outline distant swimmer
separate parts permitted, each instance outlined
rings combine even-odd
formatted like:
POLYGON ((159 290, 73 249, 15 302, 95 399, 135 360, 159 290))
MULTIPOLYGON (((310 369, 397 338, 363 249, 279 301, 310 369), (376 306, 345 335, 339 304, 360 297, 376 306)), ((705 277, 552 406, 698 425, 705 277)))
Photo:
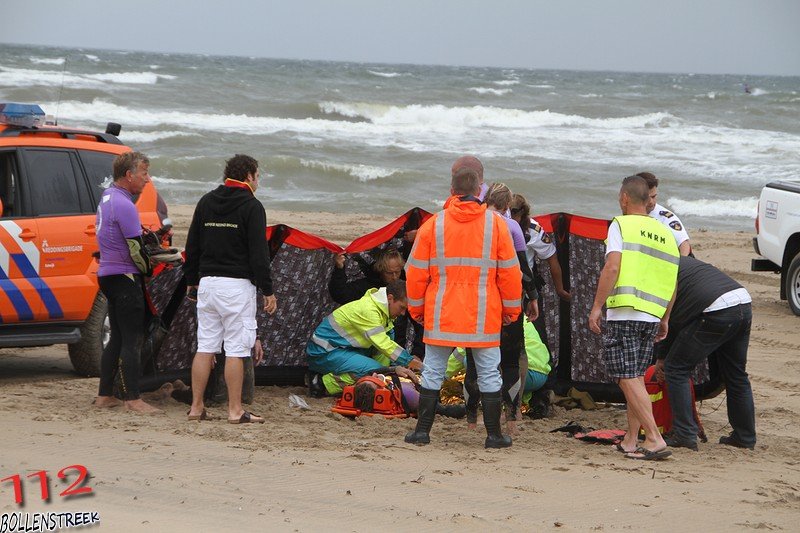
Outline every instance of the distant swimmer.
POLYGON ((745 93, 750 94, 752 94, 752 91, 749 85, 750 84, 744 83, 743 85, 743 89, 745 93))
POLYGON ((679 249, 680 255, 685 256, 692 255, 691 250, 690 238, 682 222, 674 213, 663 206, 657 203, 658 186, 659 182, 655 175, 649 172, 639 172, 637 176, 644 178, 648 185, 649 189, 649 197, 646 208, 648 215, 662 223, 670 229, 675 239, 679 249))

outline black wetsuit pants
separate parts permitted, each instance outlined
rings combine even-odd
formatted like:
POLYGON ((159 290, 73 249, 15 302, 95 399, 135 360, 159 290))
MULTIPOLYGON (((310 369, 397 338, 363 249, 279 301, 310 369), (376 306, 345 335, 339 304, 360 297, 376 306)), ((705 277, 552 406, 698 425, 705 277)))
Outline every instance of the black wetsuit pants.
POLYGON ((108 313, 111 329, 109 342, 101 354, 99 396, 113 396, 115 381, 119 387, 119 396, 124 400, 134 400, 139 398, 140 357, 144 333, 145 303, 141 276, 133 274, 133 279, 126 275, 111 275, 98 277, 100 288, 108 302, 108 313))
MULTIPOLYGON (((502 328, 501 333, 501 357, 500 368, 502 379, 502 396, 507 412, 507 416, 514 420, 519 404, 523 383, 520 378, 519 360, 523 344, 523 321, 526 317, 522 312, 516 321, 502 328)), ((467 350, 466 373, 464 383, 467 410, 476 410, 480 398, 480 394, 477 383, 477 372, 470 350, 467 350)))

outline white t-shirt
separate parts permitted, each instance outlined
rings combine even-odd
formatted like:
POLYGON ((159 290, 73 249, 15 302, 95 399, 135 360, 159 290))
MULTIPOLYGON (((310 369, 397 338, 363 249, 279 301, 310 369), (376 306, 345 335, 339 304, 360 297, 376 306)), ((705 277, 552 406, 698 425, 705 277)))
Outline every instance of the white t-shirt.
POLYGON ((530 228, 530 237, 526 244, 526 255, 528 263, 532 271, 535 269, 535 259, 545 260, 556 254, 557 250, 552 238, 543 228, 532 220, 530 228))
MULTIPOLYGON (((660 322, 660 319, 648 313, 643 312, 630 307, 619 307, 617 308, 608 308, 606 317, 607 321, 623 321, 627 320, 632 321, 655 322, 660 322)), ((606 258, 610 252, 622 252, 623 244, 620 228, 616 220, 613 220, 608 230, 608 235, 606 243, 606 258)))
POLYGON ((679 218, 672 212, 660 204, 656 204, 654 208, 648 215, 668 227, 671 231, 676 241, 677 246, 690 239, 688 234, 679 218))

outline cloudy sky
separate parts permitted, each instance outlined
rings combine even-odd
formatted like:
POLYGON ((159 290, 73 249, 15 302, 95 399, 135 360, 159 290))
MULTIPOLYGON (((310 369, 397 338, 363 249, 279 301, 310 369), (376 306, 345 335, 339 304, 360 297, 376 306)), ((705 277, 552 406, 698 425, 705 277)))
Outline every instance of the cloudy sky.
POLYGON ((800 0, 791 0, 409 0, 222 0, 138 0, 131 2, 84 0, 1 0, 0 5, 0 42, 76 47, 268 57, 372 62, 665 72, 800 75, 800 0))

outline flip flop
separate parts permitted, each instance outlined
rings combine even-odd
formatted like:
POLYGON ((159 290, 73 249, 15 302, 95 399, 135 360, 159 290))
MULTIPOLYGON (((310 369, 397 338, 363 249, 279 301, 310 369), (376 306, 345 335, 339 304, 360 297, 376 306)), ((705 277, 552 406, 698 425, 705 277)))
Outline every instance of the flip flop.
POLYGON ((228 419, 228 423, 233 424, 258 423, 264 423, 265 419, 247 411, 245 411, 239 419, 228 419))
POLYGON ((672 455, 672 452, 666 448, 656 451, 651 450, 641 447, 637 447, 636 451, 626 453, 626 457, 630 459, 641 460, 662 460, 672 455))
POLYGON ((620 443, 617 443, 612 446, 613 451, 614 450, 623 453, 636 453, 636 451, 631 452, 625 449, 624 448, 620 443))
POLYGON ((210 420, 212 419, 208 414, 205 408, 203 411, 198 415, 190 415, 188 411, 187 413, 187 417, 189 421, 201 421, 210 420))

